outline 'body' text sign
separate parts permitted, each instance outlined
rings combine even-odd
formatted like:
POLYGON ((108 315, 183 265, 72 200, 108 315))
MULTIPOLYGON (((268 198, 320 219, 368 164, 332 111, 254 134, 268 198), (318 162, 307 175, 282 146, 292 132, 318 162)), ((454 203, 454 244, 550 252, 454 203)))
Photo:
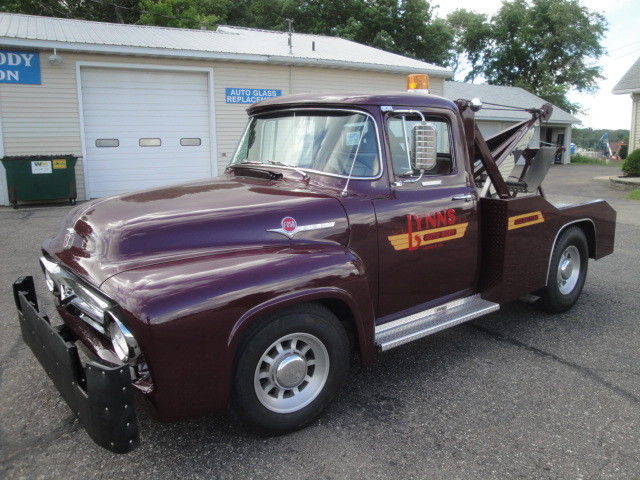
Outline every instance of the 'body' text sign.
POLYGON ((27 84, 41 84, 40 60, 39 52, 10 51, 0 50, 0 83, 27 84))
POLYGON ((226 103, 245 104, 252 104, 264 100, 281 96, 283 91, 277 89, 251 88, 226 88, 225 97, 226 103))

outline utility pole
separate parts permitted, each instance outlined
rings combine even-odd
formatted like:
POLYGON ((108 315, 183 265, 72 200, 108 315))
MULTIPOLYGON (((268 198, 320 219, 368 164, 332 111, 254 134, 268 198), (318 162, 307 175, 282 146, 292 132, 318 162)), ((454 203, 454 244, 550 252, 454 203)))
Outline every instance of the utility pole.
POLYGON ((121 11, 121 7, 119 5, 113 4, 114 9, 116 18, 119 23, 124 24, 124 19, 121 11))
POLYGON ((293 55, 292 44, 293 24, 294 21, 291 19, 284 19, 287 21, 288 25, 288 39, 289 53, 293 55))

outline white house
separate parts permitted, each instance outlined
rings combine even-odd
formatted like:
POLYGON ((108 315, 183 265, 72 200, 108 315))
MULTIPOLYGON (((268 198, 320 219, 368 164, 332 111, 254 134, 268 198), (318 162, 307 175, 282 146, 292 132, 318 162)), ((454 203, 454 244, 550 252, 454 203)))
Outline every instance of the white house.
POLYGON ((634 150, 640 148, 640 57, 618 82, 613 90, 613 94, 630 94, 632 102, 632 111, 629 141, 629 152, 634 150))

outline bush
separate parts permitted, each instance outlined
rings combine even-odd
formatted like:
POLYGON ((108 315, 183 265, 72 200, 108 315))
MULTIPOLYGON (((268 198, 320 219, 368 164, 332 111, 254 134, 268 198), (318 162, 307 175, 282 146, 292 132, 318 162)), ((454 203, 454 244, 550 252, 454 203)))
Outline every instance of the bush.
POLYGON ((627 176, 640 176, 640 149, 636 149, 628 155, 622 166, 623 173, 627 176))
POLYGON ((628 154, 628 145, 624 144, 625 145, 622 145, 619 151, 619 155, 622 160, 626 159, 628 154))

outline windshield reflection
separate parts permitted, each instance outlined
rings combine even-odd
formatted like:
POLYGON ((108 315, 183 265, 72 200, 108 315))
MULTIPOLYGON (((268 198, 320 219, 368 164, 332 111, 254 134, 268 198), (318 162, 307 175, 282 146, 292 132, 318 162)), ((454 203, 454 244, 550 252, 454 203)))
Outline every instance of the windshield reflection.
POLYGON ((361 177, 377 177, 380 172, 380 165, 375 125, 372 119, 364 114, 336 110, 328 112, 301 112, 297 111, 283 112, 252 118, 234 156, 232 164, 274 165, 321 172, 334 175, 361 177))

